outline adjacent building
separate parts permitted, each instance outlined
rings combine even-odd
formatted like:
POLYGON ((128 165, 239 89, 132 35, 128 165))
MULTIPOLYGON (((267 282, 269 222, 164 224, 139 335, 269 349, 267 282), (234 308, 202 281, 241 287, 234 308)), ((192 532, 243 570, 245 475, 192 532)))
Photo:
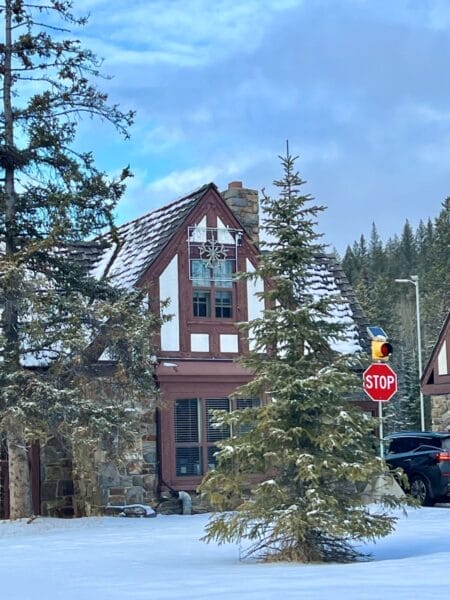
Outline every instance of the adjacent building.
POLYGON ((431 407, 432 429, 438 431, 446 431, 450 430, 450 311, 440 331, 440 333, 424 371, 421 382, 422 393, 431 397, 431 407))

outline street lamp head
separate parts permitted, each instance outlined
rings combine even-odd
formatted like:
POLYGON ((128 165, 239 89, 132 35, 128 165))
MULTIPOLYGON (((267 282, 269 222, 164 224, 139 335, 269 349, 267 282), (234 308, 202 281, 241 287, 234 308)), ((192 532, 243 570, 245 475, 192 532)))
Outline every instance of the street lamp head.
POLYGON ((418 281, 419 279, 418 275, 411 275, 409 279, 395 279, 394 281, 398 283, 410 283, 416 286, 418 285, 418 281))

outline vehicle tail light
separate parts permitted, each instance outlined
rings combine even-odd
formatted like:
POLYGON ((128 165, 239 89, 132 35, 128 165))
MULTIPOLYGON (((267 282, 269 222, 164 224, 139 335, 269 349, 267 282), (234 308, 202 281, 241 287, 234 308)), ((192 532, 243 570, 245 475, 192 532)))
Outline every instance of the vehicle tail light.
POLYGON ((439 462, 449 462, 450 460, 450 452, 438 452, 436 455, 436 461, 439 462))

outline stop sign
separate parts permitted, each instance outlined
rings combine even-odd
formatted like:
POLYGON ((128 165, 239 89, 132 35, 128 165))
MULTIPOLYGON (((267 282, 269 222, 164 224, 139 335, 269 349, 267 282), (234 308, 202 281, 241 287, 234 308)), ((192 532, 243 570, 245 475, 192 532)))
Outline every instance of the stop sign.
POLYGON ((363 374, 363 388, 367 395, 374 401, 388 402, 397 391, 397 375, 389 365, 382 363, 374 363, 367 368, 363 374))

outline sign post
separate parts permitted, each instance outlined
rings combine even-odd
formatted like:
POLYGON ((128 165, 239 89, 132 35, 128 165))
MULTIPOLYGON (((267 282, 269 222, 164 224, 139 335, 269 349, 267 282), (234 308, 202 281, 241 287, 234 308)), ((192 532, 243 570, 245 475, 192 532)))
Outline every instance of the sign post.
POLYGON ((390 400, 397 391, 397 375, 389 365, 385 363, 373 363, 363 372, 363 388, 367 395, 374 401, 379 403, 380 453, 380 457, 383 458, 383 436, 382 403, 390 400))

